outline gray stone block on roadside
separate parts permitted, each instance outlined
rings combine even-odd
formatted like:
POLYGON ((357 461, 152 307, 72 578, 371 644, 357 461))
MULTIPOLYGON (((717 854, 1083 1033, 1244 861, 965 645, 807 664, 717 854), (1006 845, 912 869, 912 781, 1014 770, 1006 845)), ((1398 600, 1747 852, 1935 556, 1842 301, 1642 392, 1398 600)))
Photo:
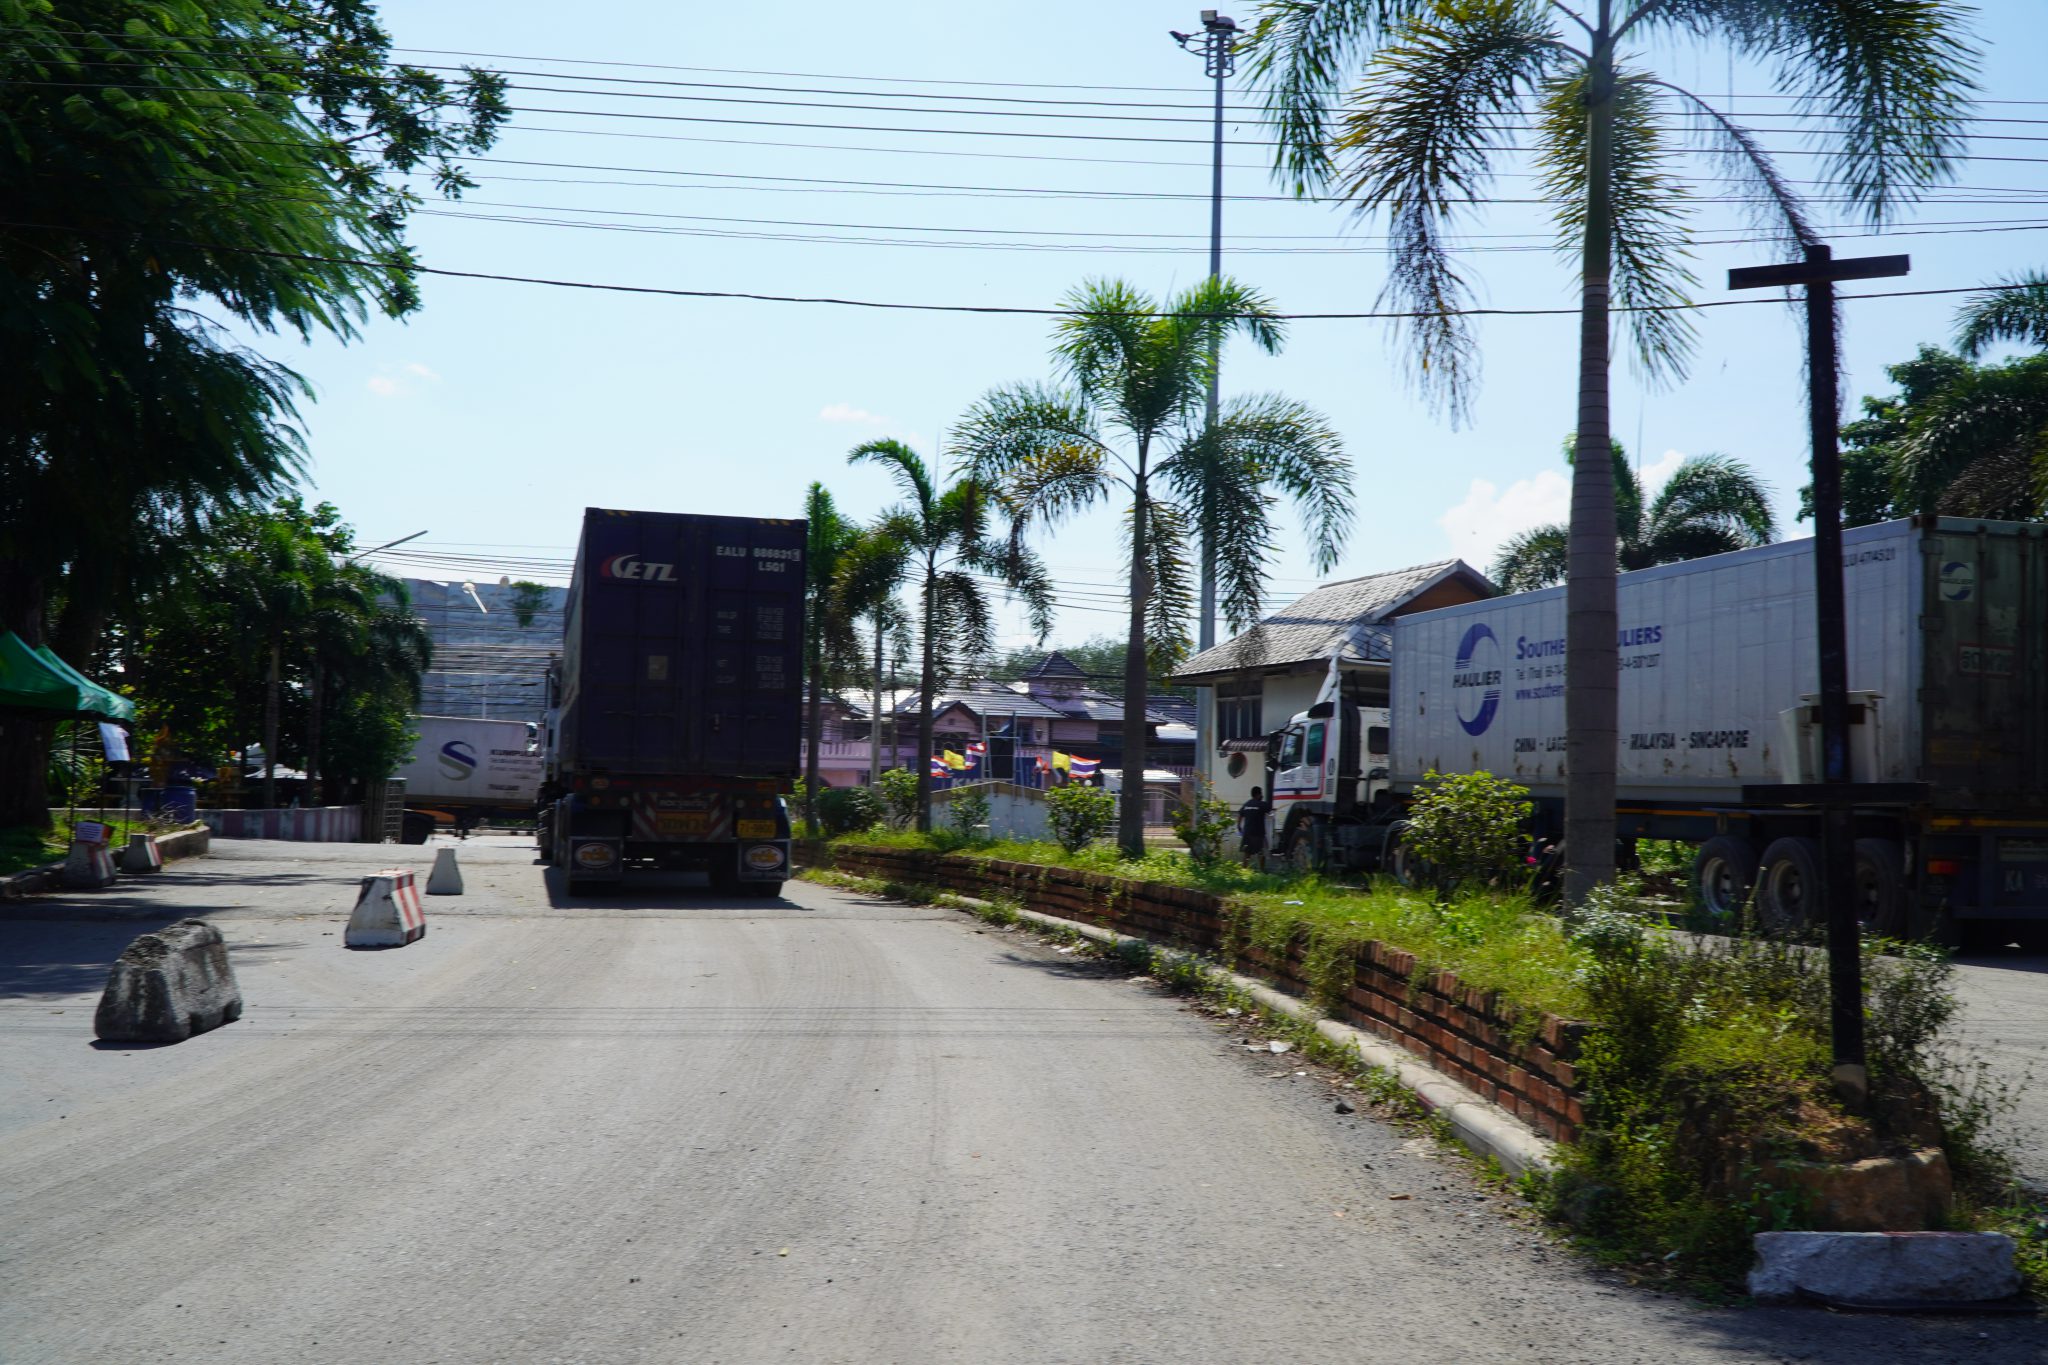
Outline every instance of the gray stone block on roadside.
POLYGON ((189 919, 137 938, 114 964, 95 1017, 95 1036, 109 1042, 178 1042, 241 1017, 243 1003, 220 931, 204 921, 189 919))
POLYGON ((1787 1303, 1813 1296, 1851 1304, 1955 1304, 2008 1299, 2022 1289, 2012 1239, 1999 1233, 1926 1232, 1769 1232, 1755 1235, 1756 1262, 1747 1280, 1750 1294, 1762 1302, 1787 1303))

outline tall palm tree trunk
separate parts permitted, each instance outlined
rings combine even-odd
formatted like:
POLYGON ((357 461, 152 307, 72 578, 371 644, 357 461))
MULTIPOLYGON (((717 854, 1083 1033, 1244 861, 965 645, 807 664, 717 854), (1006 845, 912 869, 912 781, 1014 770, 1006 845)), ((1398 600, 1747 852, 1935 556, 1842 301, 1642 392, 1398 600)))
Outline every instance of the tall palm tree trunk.
POLYGON ((882 681, 884 646, 883 618, 878 611, 875 617, 875 638, 873 668, 873 683, 870 719, 870 757, 869 780, 871 785, 879 781, 881 770, 882 681))
POLYGON ((1617 552, 1613 472, 1610 454, 1610 355, 1611 193, 1614 84, 1611 47, 1604 42, 1595 49, 1587 89, 1588 201, 1583 256, 1578 435, 1574 464, 1567 577, 1566 784, 1564 892, 1567 904, 1578 905, 1595 886, 1611 880, 1615 869, 1615 804, 1618 715, 1617 552))
POLYGON ((814 626, 808 652, 809 695, 807 700, 805 793, 803 806, 806 834, 811 839, 818 839, 817 800, 821 762, 822 700, 821 669, 822 649, 818 630, 814 626))
POLYGON ((918 753, 914 764, 918 782, 917 793, 916 830, 928 833, 932 827, 931 811, 932 783, 930 756, 933 750, 933 707, 937 681, 936 630, 936 556, 928 556, 924 592, 924 622, 918 732, 918 753))
POLYGON ((264 735, 265 763, 264 768, 263 807, 275 809, 275 775, 280 716, 281 666, 282 641, 273 636, 270 649, 265 695, 264 735))
POLYGON ((1148 527, 1149 504, 1145 471, 1146 454, 1141 444, 1138 456, 1133 497, 1129 619, 1124 683, 1122 777, 1118 823, 1118 845, 1123 857, 1135 860, 1144 856, 1145 695, 1147 688, 1147 610, 1150 591, 1148 527))

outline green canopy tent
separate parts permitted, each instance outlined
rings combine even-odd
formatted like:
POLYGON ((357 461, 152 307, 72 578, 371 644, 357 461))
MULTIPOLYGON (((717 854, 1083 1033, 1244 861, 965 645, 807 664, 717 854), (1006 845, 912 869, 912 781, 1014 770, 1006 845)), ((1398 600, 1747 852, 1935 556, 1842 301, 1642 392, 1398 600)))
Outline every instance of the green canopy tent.
POLYGON ((0 632, 0 711, 33 712, 55 717, 86 717, 131 723, 135 715, 134 703, 89 680, 45 648, 31 648, 13 632, 0 632))

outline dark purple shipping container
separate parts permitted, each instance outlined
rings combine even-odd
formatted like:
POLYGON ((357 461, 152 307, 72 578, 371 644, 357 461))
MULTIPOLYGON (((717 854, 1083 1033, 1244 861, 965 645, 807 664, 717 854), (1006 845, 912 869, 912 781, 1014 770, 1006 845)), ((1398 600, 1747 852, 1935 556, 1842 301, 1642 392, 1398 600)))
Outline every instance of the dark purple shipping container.
POLYGON ((794 779, 799 770, 806 524, 790 520, 587 509, 566 609, 558 742, 561 773, 794 779))

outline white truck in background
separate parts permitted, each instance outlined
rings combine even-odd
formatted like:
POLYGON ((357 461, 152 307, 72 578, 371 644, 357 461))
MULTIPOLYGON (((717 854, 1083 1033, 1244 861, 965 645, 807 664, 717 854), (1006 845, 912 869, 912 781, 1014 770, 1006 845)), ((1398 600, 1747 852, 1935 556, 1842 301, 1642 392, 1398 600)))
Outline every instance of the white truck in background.
MULTIPOLYGON (((2048 946, 2048 525, 1924 517, 1845 530, 1844 554, 1858 891, 1864 920, 1881 933, 2048 946)), ((1616 830, 1627 851, 1639 837, 1695 843, 1694 886, 1703 906, 1726 913, 1754 894, 1766 921, 1796 925, 1818 913, 1819 831, 1813 542, 1806 539, 1624 574, 1619 579, 1620 706, 1616 830)), ((1348 703, 1342 669, 1334 669, 1320 699, 1274 736, 1268 759, 1279 852, 1305 865, 1404 872, 1400 835, 1406 804, 1427 773, 1490 772, 1529 787, 1535 806, 1532 848, 1561 839, 1565 770, 1565 588, 1557 587, 1408 615, 1392 621, 1390 707, 1383 713, 1348 703)))
POLYGON ((419 715, 413 721, 419 736, 410 760, 393 775, 405 781, 404 841, 420 843, 436 828, 450 828, 464 834, 480 823, 508 820, 530 824, 541 779, 543 761, 535 725, 524 721, 419 715))

